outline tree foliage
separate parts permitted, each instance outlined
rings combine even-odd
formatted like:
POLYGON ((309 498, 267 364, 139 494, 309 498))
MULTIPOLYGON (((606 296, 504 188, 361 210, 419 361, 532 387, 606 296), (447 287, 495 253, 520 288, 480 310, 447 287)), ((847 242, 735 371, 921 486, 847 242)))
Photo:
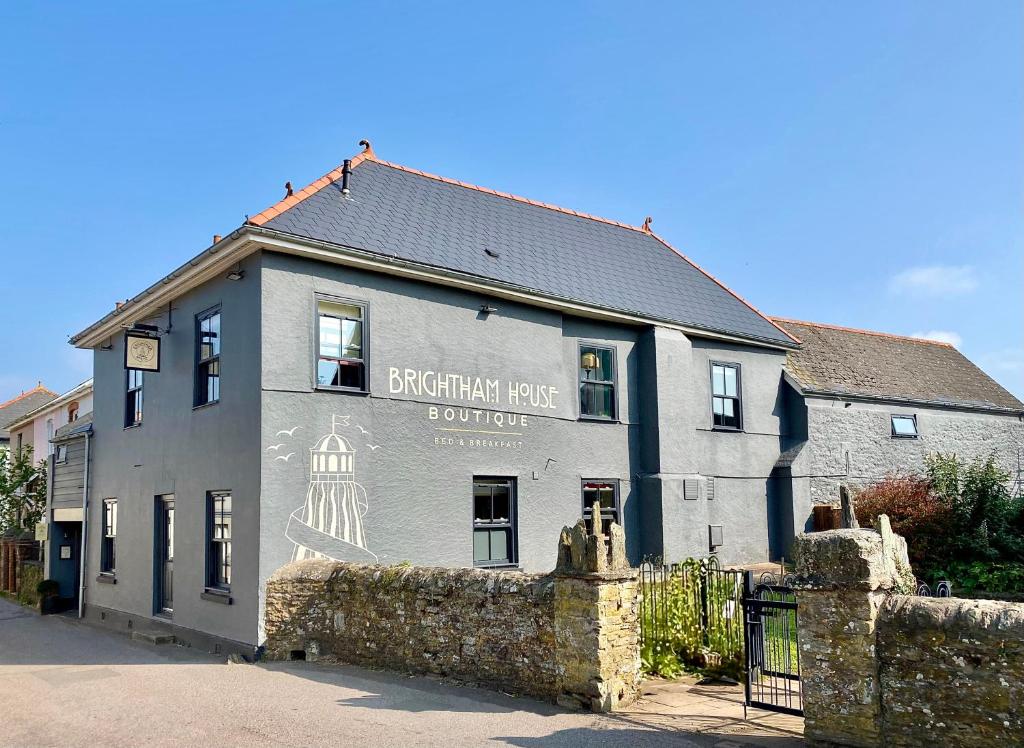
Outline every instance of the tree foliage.
POLYGON ((46 460, 33 463, 33 451, 31 446, 26 446, 17 451, 0 450, 0 534, 28 532, 33 530, 35 526, 42 518, 46 503, 47 487, 47 475, 46 460))

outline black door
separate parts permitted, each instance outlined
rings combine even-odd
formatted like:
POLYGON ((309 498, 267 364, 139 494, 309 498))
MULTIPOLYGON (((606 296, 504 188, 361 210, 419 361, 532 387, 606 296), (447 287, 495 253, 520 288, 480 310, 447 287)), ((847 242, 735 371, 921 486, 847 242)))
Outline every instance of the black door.
POLYGON ((156 567, 155 571, 156 603, 156 612, 170 615, 173 611, 173 571, 174 549, 174 495, 157 497, 156 508, 156 567))

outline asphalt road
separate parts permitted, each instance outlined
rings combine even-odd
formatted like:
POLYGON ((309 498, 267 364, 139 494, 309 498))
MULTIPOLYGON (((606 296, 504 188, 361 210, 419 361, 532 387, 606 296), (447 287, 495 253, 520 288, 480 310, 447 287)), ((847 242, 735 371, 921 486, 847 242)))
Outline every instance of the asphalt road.
MULTIPOLYGON (((477 745, 542 746, 717 746, 727 748, 748 743, 730 736, 687 734, 630 718, 566 712, 543 703, 433 681, 356 668, 305 663, 234 664, 174 646, 150 646, 58 616, 42 617, 0 598, 0 744, 5 746, 268 745, 301 746, 473 746, 477 745)), ((775 739, 755 743, 773 747, 775 739)))

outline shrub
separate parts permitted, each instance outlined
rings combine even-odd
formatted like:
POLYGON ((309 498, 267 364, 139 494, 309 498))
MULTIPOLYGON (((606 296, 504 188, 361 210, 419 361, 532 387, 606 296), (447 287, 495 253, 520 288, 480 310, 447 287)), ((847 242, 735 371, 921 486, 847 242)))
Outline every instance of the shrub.
POLYGON ((938 570, 931 577, 932 583, 945 579, 950 580, 955 590, 960 590, 969 595, 977 591, 984 591, 998 593, 1024 593, 1024 564, 1020 563, 975 562, 953 562, 944 569, 938 570))
POLYGON ((935 492, 951 510, 953 521, 952 533, 946 537, 952 559, 959 561, 1024 561, 1024 499, 1012 499, 1008 487, 1010 475, 997 466, 993 456, 966 465, 953 454, 934 454, 926 458, 927 473, 935 492))
POLYGON ((36 590, 40 597, 44 598, 59 595, 59 582, 53 579, 43 579, 36 585, 36 590))
POLYGON ((996 465, 994 456, 966 463, 955 455, 938 453, 926 457, 926 476, 889 476, 859 492, 855 499, 855 510, 860 523, 874 525, 879 514, 888 514, 894 531, 907 538, 909 556, 918 574, 928 579, 949 578, 957 586, 969 592, 978 589, 994 592, 1018 591, 1024 584, 1024 499, 1011 496, 1008 488, 1010 476, 996 465))
POLYGON ((893 531, 906 538, 911 562, 916 567, 933 567, 949 560, 947 542, 953 526, 953 514, 950 508, 932 489, 932 482, 927 478, 910 475, 891 475, 860 491, 854 499, 855 511, 859 523, 866 526, 877 526, 877 518, 881 513, 889 516, 893 531))

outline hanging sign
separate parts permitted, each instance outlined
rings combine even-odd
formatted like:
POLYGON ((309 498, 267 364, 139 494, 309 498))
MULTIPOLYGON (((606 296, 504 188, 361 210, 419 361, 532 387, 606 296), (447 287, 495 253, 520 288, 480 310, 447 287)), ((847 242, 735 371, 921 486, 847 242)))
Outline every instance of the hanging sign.
POLYGON ((126 369, 149 372, 160 372, 160 338, 145 332, 130 330, 125 333, 124 349, 125 353, 125 361, 124 365, 126 369))

